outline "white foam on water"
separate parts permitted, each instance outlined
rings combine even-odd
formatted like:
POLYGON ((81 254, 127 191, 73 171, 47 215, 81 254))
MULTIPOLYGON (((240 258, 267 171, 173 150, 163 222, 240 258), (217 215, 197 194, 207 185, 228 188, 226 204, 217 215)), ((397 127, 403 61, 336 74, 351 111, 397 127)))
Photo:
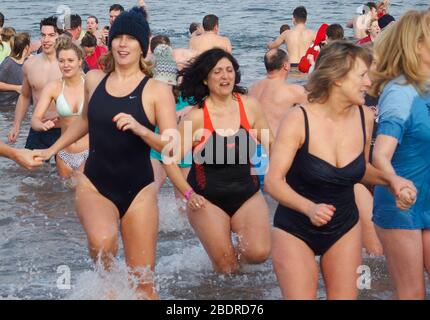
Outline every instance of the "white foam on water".
POLYGON ((212 264, 206 252, 200 243, 198 246, 195 246, 183 248, 182 252, 173 254, 168 256, 164 256, 159 258, 156 266, 156 270, 157 274, 173 274, 185 272, 188 273, 193 272, 195 273, 208 272, 212 271, 212 264))
POLYGON ((182 205, 181 200, 176 201, 174 196, 173 189, 170 189, 168 193, 164 192, 159 194, 158 202, 159 212, 159 231, 167 233, 170 232, 175 231, 179 232, 192 229, 188 221, 187 217, 185 213, 180 211, 179 205, 182 205))
POLYGON ((107 272, 98 264, 94 270, 86 271, 78 275, 75 285, 72 286, 71 291, 72 292, 65 297, 66 300, 138 300, 142 298, 134 288, 135 288, 137 284, 143 282, 152 282, 153 274, 148 268, 141 270, 142 277, 132 276, 129 271, 125 263, 125 261, 114 259, 111 271, 107 272))

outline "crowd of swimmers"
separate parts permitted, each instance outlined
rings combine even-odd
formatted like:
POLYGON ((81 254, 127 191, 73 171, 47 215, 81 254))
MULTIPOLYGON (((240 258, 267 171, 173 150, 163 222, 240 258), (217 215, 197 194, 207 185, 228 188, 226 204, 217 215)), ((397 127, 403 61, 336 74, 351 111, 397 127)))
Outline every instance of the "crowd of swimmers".
POLYGON ((271 257, 283 297, 287 299, 317 299, 319 260, 328 299, 356 299, 358 295, 357 280, 363 245, 370 254, 385 255, 397 299, 425 299, 425 271, 430 272, 430 36, 430 11, 408 11, 396 20, 389 14, 388 1, 364 4, 349 24, 354 29, 355 41, 345 40, 342 25, 323 23, 317 32, 306 28, 307 10, 301 6, 293 10, 293 26, 283 25, 277 38, 269 43, 264 59, 267 75, 247 89, 240 86, 241 74, 230 39, 219 34, 219 18, 212 14, 206 15, 201 24, 191 23, 189 48, 173 48, 167 35, 151 35, 146 4, 139 0, 139 5, 127 11, 120 4, 111 5, 109 12, 110 25, 100 31, 97 16, 87 17, 87 31, 82 31, 82 18, 75 14, 66 18, 63 28, 56 17, 44 18, 40 24, 40 40, 32 42, 28 34, 3 26, 4 16, 0 16, 0 105, 16 105, 14 121, 7 138, 11 144, 16 142, 29 107, 33 105, 30 130, 24 149, 17 149, 0 142, 0 155, 11 159, 27 169, 34 169, 54 157, 60 177, 76 177, 75 201, 77 214, 86 233, 90 256, 109 270, 116 255, 120 234, 124 245, 125 259, 131 273, 143 278, 136 290, 143 298, 158 299, 153 278, 146 274, 155 270, 158 223, 157 193, 168 176, 175 188, 175 194, 209 257, 216 272, 232 274, 244 264, 259 264, 271 257), (289 84, 286 79, 293 68, 308 74, 306 85, 289 84), (279 203, 274 216, 274 229, 269 226, 269 209, 262 192, 263 184, 265 192, 279 203), (255 168, 265 155, 271 159, 264 180, 255 168), (232 240, 232 232, 238 235, 236 245, 232 240))

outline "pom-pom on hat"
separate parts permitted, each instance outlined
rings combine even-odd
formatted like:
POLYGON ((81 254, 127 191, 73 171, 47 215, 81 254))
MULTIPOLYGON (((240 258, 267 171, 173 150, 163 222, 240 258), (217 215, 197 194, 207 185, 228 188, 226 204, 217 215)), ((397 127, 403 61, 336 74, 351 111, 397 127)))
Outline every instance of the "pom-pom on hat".
POLYGON ((150 30, 149 25, 146 18, 146 13, 143 8, 133 7, 130 11, 125 11, 118 16, 115 20, 110 29, 109 34, 108 46, 110 50, 112 47, 112 41, 116 36, 123 35, 129 35, 135 38, 140 44, 144 58, 148 52, 149 44, 150 30))
POLYGON ((153 72, 153 78, 157 80, 161 81, 170 85, 177 86, 177 72, 178 72, 176 63, 173 57, 172 51, 171 47, 165 44, 160 44, 155 48, 154 53, 155 66, 153 72))

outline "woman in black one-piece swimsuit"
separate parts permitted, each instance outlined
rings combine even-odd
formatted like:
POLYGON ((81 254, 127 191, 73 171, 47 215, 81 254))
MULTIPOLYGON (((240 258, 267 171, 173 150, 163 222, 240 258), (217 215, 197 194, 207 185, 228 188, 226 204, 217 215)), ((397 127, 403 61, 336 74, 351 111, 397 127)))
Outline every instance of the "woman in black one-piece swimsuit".
POLYGON ((158 299, 152 278, 155 265, 156 246, 158 230, 158 213, 156 193, 152 168, 150 160, 150 147, 160 152, 164 145, 160 138, 153 132, 156 124, 161 131, 176 127, 175 104, 171 89, 167 85, 149 78, 144 58, 148 49, 149 39, 149 27, 142 12, 135 8, 120 15, 115 21, 110 30, 109 43, 110 51, 106 58, 104 72, 97 70, 88 72, 85 83, 85 103, 82 115, 48 151, 47 156, 54 154, 88 132, 90 144, 88 160, 86 164, 84 174, 79 175, 76 191, 76 204, 77 212, 87 236, 90 255, 95 261, 100 257, 105 268, 109 270, 118 247, 118 230, 120 225, 126 262, 132 274, 137 277, 137 293, 149 299, 158 299))
POLYGON ((362 106, 364 102, 364 94, 371 84, 368 74, 371 58, 366 50, 344 41, 333 43, 324 48, 319 55, 315 69, 307 84, 309 104, 303 107, 295 108, 288 113, 281 126, 271 155, 269 171, 266 177, 266 191, 280 203, 275 213, 272 240, 272 255, 274 267, 284 298, 293 299, 317 299, 318 277, 318 266, 314 256, 321 256, 321 267, 328 299, 356 299, 358 292, 357 284, 359 267, 361 263, 361 236, 358 212, 354 197, 354 184, 361 181, 367 184, 378 184, 389 185, 397 193, 410 182, 394 175, 386 175, 369 164, 368 158, 373 122, 373 113, 362 106))

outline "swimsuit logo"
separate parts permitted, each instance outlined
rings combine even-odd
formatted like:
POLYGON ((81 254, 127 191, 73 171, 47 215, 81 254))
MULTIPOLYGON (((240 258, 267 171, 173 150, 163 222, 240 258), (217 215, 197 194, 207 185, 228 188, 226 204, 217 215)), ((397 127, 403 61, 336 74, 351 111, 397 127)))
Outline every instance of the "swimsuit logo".
POLYGON ((129 96, 129 99, 136 99, 138 97, 136 96, 129 96))

